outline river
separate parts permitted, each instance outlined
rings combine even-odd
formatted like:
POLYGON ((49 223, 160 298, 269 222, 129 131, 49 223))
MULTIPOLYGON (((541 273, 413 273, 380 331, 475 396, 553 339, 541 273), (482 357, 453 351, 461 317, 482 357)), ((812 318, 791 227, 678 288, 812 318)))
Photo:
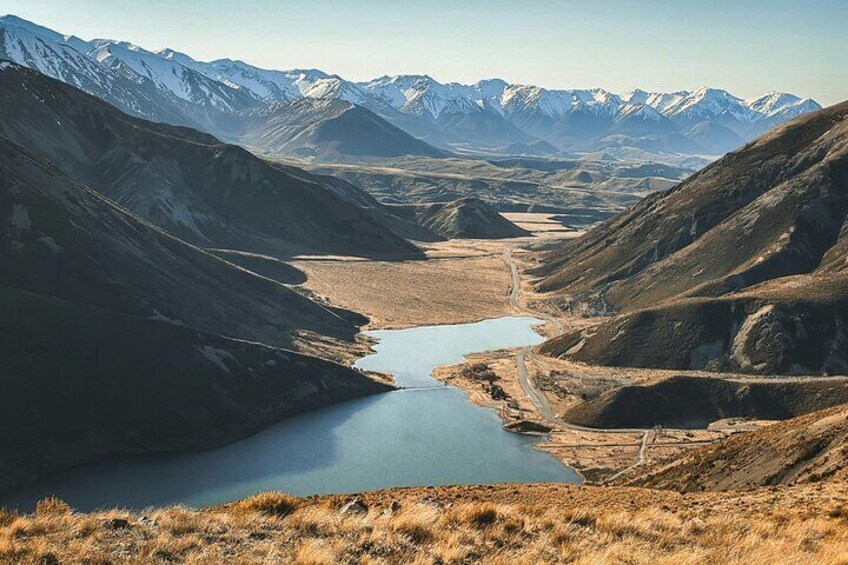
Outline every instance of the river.
POLYGON ((29 510, 43 497, 54 494, 81 511, 110 507, 140 508, 178 503, 201 507, 245 497, 264 490, 281 490, 297 495, 360 491, 402 486, 412 486, 514 482, 579 482, 578 476, 551 456, 533 448, 540 439, 504 431, 495 411, 470 404, 461 389, 442 385, 429 375, 435 367, 458 362, 468 353, 539 343, 543 338, 531 328, 540 321, 526 317, 507 317, 469 324, 419 327, 409 329, 372 331, 366 334, 379 340, 373 354, 357 360, 356 367, 367 370, 393 373, 401 390, 349 401, 287 419, 260 433, 224 447, 200 452, 115 458, 54 475, 4 498, 0 505, 29 510))

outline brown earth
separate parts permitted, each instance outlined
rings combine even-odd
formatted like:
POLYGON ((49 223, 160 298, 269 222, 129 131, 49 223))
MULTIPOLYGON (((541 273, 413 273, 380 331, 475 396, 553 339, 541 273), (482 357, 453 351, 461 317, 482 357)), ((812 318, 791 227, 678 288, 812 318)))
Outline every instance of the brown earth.
POLYGON ((347 258, 298 259, 291 264, 308 275, 303 287, 326 298, 335 305, 362 313, 371 318, 367 328, 394 329, 422 325, 466 323, 508 315, 512 313, 506 298, 509 287, 509 275, 500 257, 504 246, 516 240, 496 241, 471 240, 441 242, 426 244, 427 259, 420 261, 367 261, 347 258))
MULTIPOLYGON (((642 469, 633 466, 640 458, 640 450, 645 431, 598 425, 596 430, 569 425, 566 415, 570 409, 578 407, 610 390, 618 390, 633 383, 657 381, 663 377, 652 371, 630 371, 618 368, 612 375, 607 368, 584 366, 539 355, 528 355, 526 361, 528 374, 550 403, 555 418, 552 422, 545 419, 519 383, 516 370, 516 350, 503 350, 470 355, 460 364, 437 368, 433 374, 435 378, 465 390, 471 403, 497 409, 507 430, 546 436, 546 440, 537 447, 548 452, 579 473, 590 483, 601 483, 626 470, 623 477, 631 477, 640 473, 642 469), (497 376, 493 383, 507 395, 493 397, 490 386, 480 375, 485 373, 483 366, 497 376)), ((646 466, 675 461, 688 451, 726 438, 741 431, 757 429, 767 423, 744 418, 723 421, 721 425, 698 429, 653 428, 653 424, 646 426, 650 433, 644 453, 646 466)))
MULTIPOLYGON (((424 250, 425 260, 377 261, 345 256, 300 256, 289 264, 307 275, 302 288, 339 307, 361 313, 371 318, 367 328, 396 329, 414 326, 465 323, 515 314, 508 301, 510 275, 502 260, 503 251, 512 244, 533 245, 554 238, 574 238, 582 232, 567 229, 549 214, 524 213, 519 215, 505 214, 508 219, 520 217, 525 223, 520 226, 534 234, 530 237, 496 240, 474 239, 416 243, 424 250)), ((532 298, 536 296, 530 287, 521 290, 532 298)))

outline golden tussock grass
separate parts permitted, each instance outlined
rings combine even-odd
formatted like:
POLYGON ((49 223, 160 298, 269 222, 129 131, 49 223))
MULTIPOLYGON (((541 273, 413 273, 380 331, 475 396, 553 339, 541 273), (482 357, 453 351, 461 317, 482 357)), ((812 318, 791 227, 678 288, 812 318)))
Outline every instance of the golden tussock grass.
POLYGON ((139 513, 116 511, 79 514, 57 499, 44 500, 32 514, 0 513, 0 563, 31 564, 69 563, 118 564, 293 563, 303 565, 346 563, 378 564, 547 563, 603 564, 608 563, 644 563, 675 565, 710 563, 795 563, 848 564, 848 485, 799 487, 740 493, 686 495, 636 488, 547 485, 507 485, 495 487, 448 487, 440 489, 399 489, 360 495, 363 504, 343 510, 350 497, 334 496, 299 499, 280 493, 266 493, 228 505, 198 510, 178 506, 139 513))

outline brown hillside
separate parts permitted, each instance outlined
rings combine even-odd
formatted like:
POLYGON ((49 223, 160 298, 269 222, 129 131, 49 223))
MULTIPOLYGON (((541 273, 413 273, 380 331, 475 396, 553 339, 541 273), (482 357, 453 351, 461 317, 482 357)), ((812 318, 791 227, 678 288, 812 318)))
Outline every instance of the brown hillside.
POLYGON ((673 465, 656 471, 633 482, 641 485, 685 491, 714 490, 738 490, 770 485, 790 485, 831 481, 843 484, 848 480, 848 405, 843 405, 805 415, 758 430, 740 434, 717 444, 695 450, 673 465))

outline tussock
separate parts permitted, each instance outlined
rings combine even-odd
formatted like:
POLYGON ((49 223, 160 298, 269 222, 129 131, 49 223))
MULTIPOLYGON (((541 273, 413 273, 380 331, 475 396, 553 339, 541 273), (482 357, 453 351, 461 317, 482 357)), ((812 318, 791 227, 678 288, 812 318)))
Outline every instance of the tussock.
POLYGON ((491 563, 650 563, 674 565, 709 563, 846 563, 848 556, 848 484, 821 484, 805 486, 763 489, 747 493, 703 493, 686 495, 640 488, 551 485, 401 489, 358 495, 368 511, 355 513, 341 511, 351 497, 335 496, 300 499, 281 493, 266 493, 227 505, 200 510, 177 506, 135 514, 116 510, 88 514, 76 513, 58 499, 43 500, 33 514, 0 513, 0 563, 30 564, 57 563, 165 564, 235 562, 243 564, 286 563, 321 565, 337 563, 387 564, 391 563, 442 564, 482 562, 491 563))

